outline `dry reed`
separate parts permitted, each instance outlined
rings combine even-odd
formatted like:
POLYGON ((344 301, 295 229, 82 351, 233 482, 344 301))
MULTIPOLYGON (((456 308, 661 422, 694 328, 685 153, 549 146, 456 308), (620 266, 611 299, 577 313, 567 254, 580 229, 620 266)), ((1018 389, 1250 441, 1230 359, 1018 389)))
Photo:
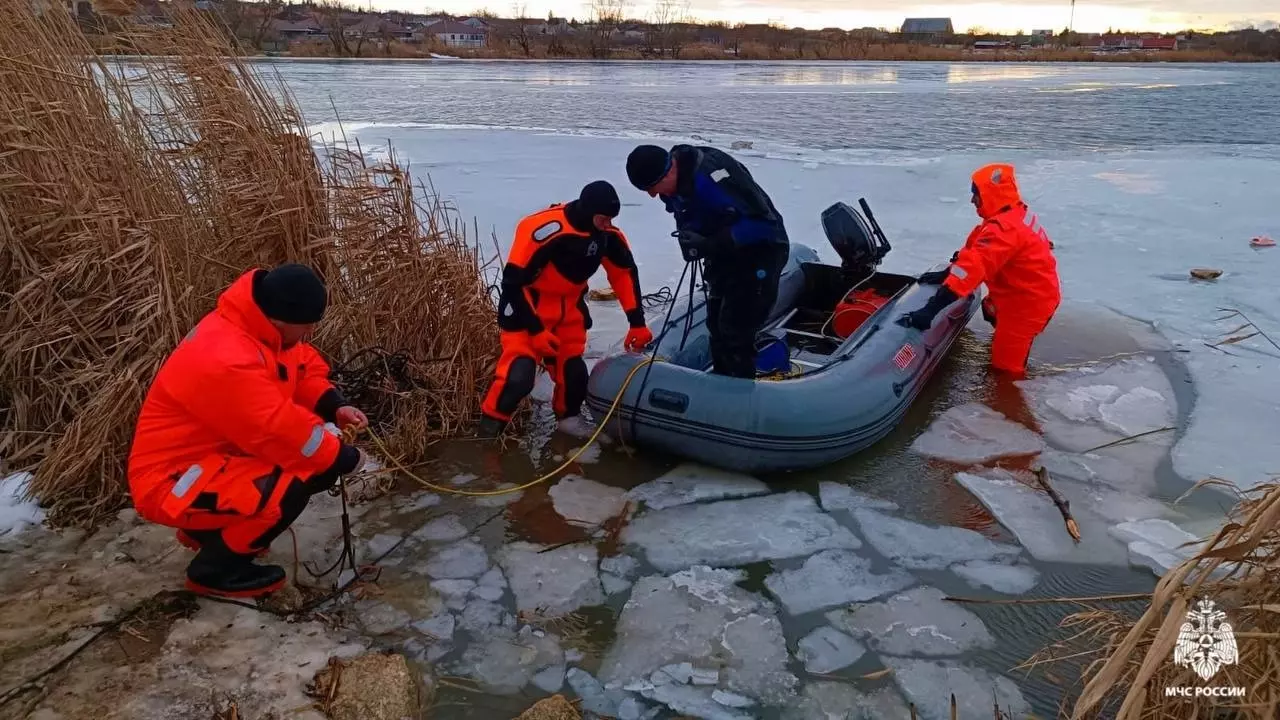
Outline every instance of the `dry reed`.
POLYGON ((124 469, 133 423, 150 380, 168 351, 214 303, 217 294, 246 269, 290 260, 311 263, 331 286, 331 308, 315 342, 336 367, 369 346, 386 349, 376 357, 398 357, 396 378, 373 374, 378 386, 361 388, 391 448, 407 462, 421 461, 430 441, 467 429, 478 407, 480 384, 491 371, 497 347, 495 314, 479 260, 453 210, 413 183, 393 159, 374 164, 343 140, 317 160, 295 105, 281 83, 269 80, 234 56, 227 35, 210 14, 183 5, 169 7, 171 27, 133 28, 116 39, 149 55, 124 67, 101 59, 66 11, 38 13, 27 0, 0 0, 0 158, 0 456, 13 468, 37 468, 33 490, 57 525, 90 525, 125 502, 124 469))
MULTIPOLYGON (((1029 666, 1064 660, 1092 659, 1081 674, 1084 686, 1069 712, 1064 704, 1063 714, 1074 719, 1102 717, 1129 720, 1164 718, 1238 717, 1253 720, 1274 720, 1280 713, 1280 484, 1271 483, 1243 495, 1228 520, 1200 552, 1163 576, 1139 617, 1096 606, 1069 616, 1061 624, 1078 630, 1072 640, 1044 650, 1029 666), (1187 614, 1202 599, 1210 600, 1225 613, 1234 631, 1239 659, 1233 664, 1226 664, 1208 681, 1203 681, 1189 668, 1174 664, 1174 648, 1187 614), (1245 697, 1184 697, 1167 694, 1166 687, 1245 687, 1245 697)), ((1199 485, 1224 483, 1212 478, 1199 485)))

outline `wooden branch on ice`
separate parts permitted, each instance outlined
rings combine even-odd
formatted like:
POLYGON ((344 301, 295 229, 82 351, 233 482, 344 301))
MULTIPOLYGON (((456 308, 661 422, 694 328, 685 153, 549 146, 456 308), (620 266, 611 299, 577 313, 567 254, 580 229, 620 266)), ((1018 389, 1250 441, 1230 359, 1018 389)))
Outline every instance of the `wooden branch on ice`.
POLYGON ((1081 535, 1078 526, 1070 511, 1068 502, 1051 486, 1048 472, 1044 467, 1040 467, 1035 470, 1036 479, 1049 496, 1058 509, 1062 516, 1068 532, 1076 543, 1080 543, 1081 535))

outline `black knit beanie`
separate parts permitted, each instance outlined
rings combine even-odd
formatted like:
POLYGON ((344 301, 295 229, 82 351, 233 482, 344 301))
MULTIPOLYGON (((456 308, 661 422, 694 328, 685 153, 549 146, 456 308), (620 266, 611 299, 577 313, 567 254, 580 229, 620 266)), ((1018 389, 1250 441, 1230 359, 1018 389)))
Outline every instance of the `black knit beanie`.
POLYGON ((307 266, 294 263, 281 265, 267 272, 258 274, 254 279, 253 294, 254 301, 268 318, 282 322, 301 325, 319 322, 324 314, 327 303, 327 291, 321 279, 307 266))
POLYGON ((581 190, 578 202, 583 212, 590 216, 602 214, 614 219, 620 212, 620 200, 615 189, 609 182, 600 180, 590 183, 581 190))
POLYGON ((671 167, 671 158, 669 152, 664 148, 653 145, 639 145, 628 156, 626 166, 627 174, 630 181, 635 187, 641 190, 647 190, 660 181, 671 167))

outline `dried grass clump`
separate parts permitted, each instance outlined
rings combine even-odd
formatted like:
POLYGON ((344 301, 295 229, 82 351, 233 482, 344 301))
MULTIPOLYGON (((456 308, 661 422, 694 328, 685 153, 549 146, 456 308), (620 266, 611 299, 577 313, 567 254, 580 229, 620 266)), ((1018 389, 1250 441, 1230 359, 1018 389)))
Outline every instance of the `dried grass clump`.
MULTIPOLYGON (((1066 617, 1063 625, 1083 628, 1078 636, 1093 648, 1084 654, 1096 658, 1085 670, 1081 679, 1087 681, 1068 716, 1074 719, 1102 717, 1120 720, 1227 717, 1268 720, 1280 717, 1280 484, 1272 483, 1244 495, 1224 527, 1205 546, 1201 552, 1163 576, 1153 593, 1149 604, 1139 617, 1096 608, 1066 617), (1189 669, 1174 664, 1174 648, 1188 611, 1203 597, 1225 612, 1232 627, 1238 651, 1238 663, 1224 666, 1207 683, 1189 669), (1244 698, 1188 698, 1166 695, 1165 688, 1185 686, 1245 687, 1244 698)), ((1223 483, 1215 478, 1200 485, 1223 483)))
POLYGON ((38 467, 33 490, 57 525, 90 525, 125 502, 124 470, 133 424, 148 384, 165 356, 234 278, 251 266, 296 260, 315 266, 331 287, 331 306, 315 342, 337 368, 370 346, 385 367, 394 358, 397 372, 364 372, 359 390, 391 449, 408 462, 420 461, 430 441, 465 429, 476 414, 480 384, 491 371, 497 348, 495 314, 479 260, 451 209, 432 199, 418 200, 408 174, 392 161, 372 163, 343 145, 317 160, 296 107, 279 82, 271 83, 234 56, 228 37, 210 14, 183 6, 170 7, 172 28, 135 28, 120 40, 151 54, 124 67, 106 64, 66 12, 36 13, 27 0, 0 0, 0 140, 0 454, 14 469, 38 467))

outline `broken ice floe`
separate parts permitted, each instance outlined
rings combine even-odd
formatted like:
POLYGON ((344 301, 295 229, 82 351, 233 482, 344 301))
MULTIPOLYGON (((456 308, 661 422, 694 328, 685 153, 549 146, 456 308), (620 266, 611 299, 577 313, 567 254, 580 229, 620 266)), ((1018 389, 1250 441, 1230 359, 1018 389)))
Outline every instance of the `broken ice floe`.
POLYGON ((672 684, 664 685, 646 685, 638 691, 646 698, 660 703, 685 716, 707 720, 752 720, 754 716, 717 702, 714 696, 716 691, 711 688, 672 684))
POLYGON ((977 718, 990 716, 993 712, 993 700, 1007 717, 1026 718, 1031 709, 1015 683, 1007 677, 992 674, 980 668, 959 664, 929 660, 889 657, 884 657, 884 663, 893 670, 895 681, 910 701, 914 703, 920 720, 947 720, 952 717, 949 698, 954 694, 957 704, 957 718, 977 718))
POLYGON ((600 577, 602 587, 606 596, 612 596, 624 592, 632 586, 632 581, 609 573, 602 573, 600 577))
POLYGON ((449 514, 434 518, 413 534, 413 538, 420 541, 434 543, 453 542, 461 539, 469 535, 469 530, 464 526, 456 515, 449 514))
POLYGON ((474 634, 484 634, 496 628, 513 629, 515 624, 514 618, 508 613, 502 605, 484 600, 476 600, 468 603, 462 611, 458 621, 460 627, 474 634))
POLYGON ((604 716, 616 716, 623 700, 627 697, 627 693, 616 689, 606 689, 592 674, 575 667, 569 669, 566 675, 567 681, 582 701, 583 709, 604 716))
POLYGON ((844 668, 858 661, 866 652, 865 648, 857 641, 845 634, 829 626, 822 626, 798 641, 796 657, 805 664, 806 672, 822 674, 830 673, 844 668))
POLYGON ((442 500, 437 494, 421 491, 407 495, 393 495, 392 500, 392 506, 395 513, 408 513, 438 505, 442 500))
POLYGON ((561 689, 564 683, 566 673, 566 669, 564 665, 554 665, 536 673, 532 676, 530 682, 536 687, 548 693, 556 693, 561 689))
POLYGON ((469 592, 472 596, 493 602, 500 600, 505 593, 506 583, 501 570, 494 566, 478 579, 475 587, 469 592))
MULTIPOLYGON (((1151 360, 1131 358, 1101 367, 1087 367, 1060 374, 1043 376, 1018 382, 1050 442, 1078 453, 1118 439, 1174 425, 1176 406, 1171 385, 1161 368, 1151 360)), ((1166 448, 1172 444, 1172 432, 1166 432, 1146 437, 1134 442, 1166 448)))
POLYGON ((1007 595, 1019 595, 1028 592, 1038 584, 1040 579, 1039 573, 1030 565, 1019 563, 1012 565, 981 560, 977 560, 952 566, 951 570, 974 588, 985 587, 1007 595))
POLYGON ((699 502, 765 494, 769 492, 768 485, 752 477, 692 463, 683 463, 657 479, 635 487, 626 494, 630 499, 643 502, 647 508, 657 510, 699 502))
POLYGON ((626 555, 620 555, 603 558, 600 560, 601 582, 606 596, 612 596, 623 592, 631 587, 633 578, 638 566, 638 561, 633 557, 626 555))
POLYGON ((366 600, 356 604, 358 622, 367 634, 380 635, 392 632, 411 623, 412 617, 409 613, 382 602, 366 600))
POLYGON ((376 534, 367 541, 367 555, 370 560, 376 559, 382 557, 396 547, 401 540, 400 536, 385 534, 376 534))
POLYGON ((623 533, 623 542, 641 548, 649 562, 660 570, 669 572, 700 564, 728 566, 807 555, 826 549, 857 549, 861 544, 855 536, 818 508, 812 497, 797 491, 761 497, 682 506, 646 513, 633 520, 623 533))
POLYGON ((558 617, 584 606, 598 605, 605 601, 597 571, 598 551, 594 545, 576 544, 541 552, 545 547, 525 542, 518 542, 505 546, 499 553, 498 560, 506 573, 507 580, 516 598, 517 608, 521 611, 537 612, 545 617, 558 617))
POLYGON ((855 490, 847 484, 823 481, 819 487, 821 507, 828 512, 840 510, 850 511, 861 508, 884 511, 896 511, 900 508, 896 503, 866 495, 855 490))
MULTIPOLYGON (((520 490, 521 491, 509 492, 497 495, 491 495, 476 497, 473 500, 475 505, 483 507, 502 507, 518 501, 523 497, 524 491, 520 490)), ((508 482, 497 485, 493 490, 510 490, 518 486, 513 483, 508 482)))
POLYGON ((419 632, 437 641, 450 642, 453 637, 456 622, 454 616, 446 611, 430 618, 413 623, 412 627, 419 632))
POLYGON ((432 582, 430 586, 444 598, 446 607, 456 610, 461 610, 466 606, 467 596, 476 586, 476 581, 468 579, 440 579, 432 582))
POLYGON ((906 568, 920 570, 942 570, 953 564, 975 560, 1014 559, 1022 552, 1018 547, 992 541, 971 530, 945 526, 928 526, 903 519, 886 516, 874 510, 854 510, 853 515, 866 539, 877 551, 906 568))
POLYGON ((707 685, 707 701, 713 687, 769 704, 780 702, 793 695, 797 679, 787 671, 788 657, 784 635, 773 605, 762 597, 735 585, 744 578, 743 572, 699 566, 666 577, 654 575, 638 579, 615 627, 617 638, 602 662, 600 677, 608 688, 630 688, 666 705, 675 691, 682 703, 702 696, 685 691, 652 690, 655 671, 662 670, 675 687, 684 687, 668 676, 684 663, 690 664, 689 683, 715 680, 716 685, 707 685))
POLYGON ((555 511, 567 521, 583 525, 596 526, 621 513, 626 503, 626 491, 577 476, 569 475, 552 486, 549 491, 555 511))
POLYGON ((940 656, 957 655, 970 650, 994 647, 995 642, 986 627, 976 615, 957 604, 943 600, 945 595, 935 588, 924 586, 892 597, 883 602, 828 612, 827 619, 834 627, 868 643, 871 647, 882 654, 903 656, 940 656))
POLYGON ((484 573, 489 566, 488 557, 483 547, 473 539, 465 539, 442 548, 431 556, 422 567, 423 572, 430 577, 440 579, 451 579, 474 578, 484 573))
MULTIPOLYGON (((1127 546, 1128 558, 1131 565, 1147 568, 1159 578, 1200 551, 1200 539, 1169 521, 1161 519, 1148 519, 1139 521, 1121 523, 1114 526, 1109 530, 1110 535, 1127 546)), ((1220 565, 1219 570, 1225 572, 1226 568, 1220 565)))
MULTIPOLYGON (((1126 557, 1124 547, 1107 534, 1108 523, 1091 511, 1085 502, 1071 502, 1071 512, 1080 528, 1082 539, 1077 544, 1068 533, 1062 515, 1048 495, 1019 481, 1005 471, 993 470, 982 476, 966 473, 956 474, 956 481, 971 492, 1003 526, 1013 533, 1030 554, 1038 560, 1103 565, 1125 565, 1126 557)), ((1068 502, 1081 499, 1075 491, 1077 487, 1065 482, 1054 482, 1055 488, 1068 502)))
POLYGON ((783 605, 792 616, 854 602, 863 602, 904 589, 916 582, 912 576, 899 568, 893 568, 883 574, 872 574, 870 561, 849 551, 839 550, 826 550, 811 556, 799 568, 772 573, 765 581, 765 586, 783 605))
POLYGON ((782 715, 783 720, 910 720, 911 713, 905 701, 892 688, 882 688, 869 693, 864 693, 844 682, 814 682, 806 685, 799 700, 787 708, 782 715))
POLYGON ((1023 426, 1010 421, 1002 414, 982 404, 972 403, 950 408, 941 414, 911 445, 912 450, 923 455, 966 465, 981 463, 1000 458, 1035 455, 1044 449, 1044 442, 1040 436, 1023 426))
POLYGON ((459 672, 473 679, 487 691, 499 694, 515 694, 531 681, 535 674, 549 667, 563 666, 564 657, 556 637, 533 629, 529 626, 524 626, 517 632, 509 631, 485 635, 467 648, 457 668, 459 672))

